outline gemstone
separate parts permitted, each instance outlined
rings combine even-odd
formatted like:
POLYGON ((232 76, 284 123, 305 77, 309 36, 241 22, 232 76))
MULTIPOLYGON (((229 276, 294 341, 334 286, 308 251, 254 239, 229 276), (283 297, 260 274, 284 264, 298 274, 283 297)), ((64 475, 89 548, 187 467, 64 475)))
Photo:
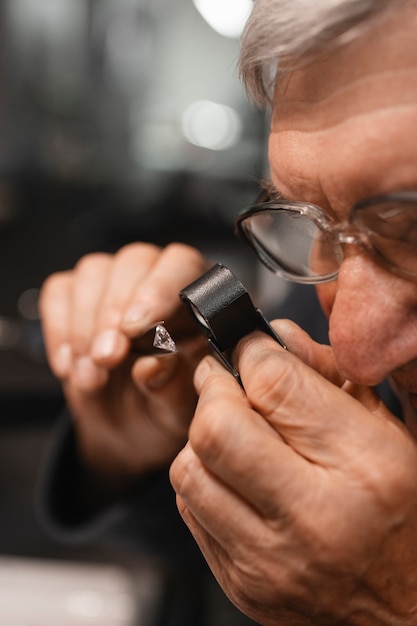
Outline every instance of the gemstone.
POLYGON ((153 342, 153 346, 158 349, 167 351, 168 352, 176 352, 176 345, 172 338, 164 326, 158 324, 155 329, 155 333, 153 342))

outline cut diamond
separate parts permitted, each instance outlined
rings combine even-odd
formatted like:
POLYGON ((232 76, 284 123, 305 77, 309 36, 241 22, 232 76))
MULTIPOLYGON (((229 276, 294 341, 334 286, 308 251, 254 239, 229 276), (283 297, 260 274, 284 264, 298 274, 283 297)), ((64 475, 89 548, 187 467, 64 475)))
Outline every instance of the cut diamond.
POLYGON ((176 352, 176 345, 172 338, 164 326, 158 324, 155 329, 155 333, 153 342, 153 346, 158 349, 163 350, 170 352, 176 352))

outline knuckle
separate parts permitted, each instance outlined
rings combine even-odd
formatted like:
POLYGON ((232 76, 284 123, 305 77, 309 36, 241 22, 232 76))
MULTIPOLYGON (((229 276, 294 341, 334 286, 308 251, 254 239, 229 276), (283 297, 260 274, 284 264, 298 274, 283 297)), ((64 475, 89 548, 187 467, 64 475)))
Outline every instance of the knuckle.
POLYGON ((145 257, 152 256, 152 257, 160 252, 160 248, 154 244, 148 243, 142 243, 133 242, 126 245, 119 249, 115 254, 115 259, 124 261, 135 260, 141 257, 145 257))
POLYGON ((66 278, 69 274, 69 272, 55 272, 47 277, 44 281, 41 287, 41 293, 49 293, 54 291, 56 287, 58 287, 66 278))
POLYGON ((56 272, 47 277, 42 284, 40 291, 38 303, 41 310, 44 309, 48 301, 62 296, 66 289, 68 281, 70 277, 70 272, 56 272))
POLYGON ((179 514, 183 517, 187 515, 188 511, 188 509, 184 501, 177 497, 177 498, 176 502, 179 514))
POLYGON ((189 263, 193 265, 195 264, 203 269, 205 268, 206 262, 204 258, 198 250, 193 247, 183 243, 179 242, 172 242, 165 247, 165 252, 166 256, 182 256, 186 255, 189 263))
POLYGON ((187 253, 191 253, 195 252, 194 248, 186 244, 179 242, 171 242, 166 246, 164 251, 166 255, 170 254, 187 253))
POLYGON ((76 274, 81 276, 85 278, 89 278, 93 279, 102 272, 103 268, 106 267, 110 263, 111 255, 105 253, 101 253, 97 252, 88 254, 81 258, 76 264, 75 269, 76 274))
POLYGON ((169 472, 170 480, 177 494, 184 496, 188 493, 192 493, 194 484, 193 475, 193 469, 195 462, 192 452, 188 445, 176 458, 171 465, 169 472))

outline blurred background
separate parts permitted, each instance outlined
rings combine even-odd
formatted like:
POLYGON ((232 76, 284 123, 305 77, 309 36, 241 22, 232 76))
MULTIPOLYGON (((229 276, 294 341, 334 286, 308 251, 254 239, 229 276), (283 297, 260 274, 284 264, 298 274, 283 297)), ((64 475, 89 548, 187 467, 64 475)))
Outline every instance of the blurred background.
POLYGON ((49 273, 71 267, 82 254, 98 250, 113 251, 129 241, 145 240, 163 244, 176 239, 198 245, 212 260, 226 263, 268 303, 265 278, 253 256, 235 241, 232 221, 239 210, 254 201, 257 177, 265 172, 267 124, 263 115, 248 103, 236 71, 240 33, 253 0, 0 0, 0 500, 0 623, 10 626, 153 625, 155 604, 161 582, 152 563, 135 563, 119 548, 100 542, 80 547, 65 547, 46 535, 34 515, 34 488, 49 436, 62 402, 60 391, 45 362, 37 308, 38 289, 49 273))
POLYGON ((174 240, 191 241, 216 261, 226 262, 253 277, 253 257, 240 247, 233 235, 233 218, 239 210, 252 202, 256 194, 256 178, 265 171, 267 125, 263 114, 248 103, 236 71, 241 30, 253 0, 0 0, 0 255, 0 359, 2 389, 35 392, 54 386, 46 370, 40 366, 42 347, 38 330, 36 304, 39 286, 50 272, 71 267, 80 256, 93 250, 113 250, 130 241, 147 240, 162 244, 174 240))

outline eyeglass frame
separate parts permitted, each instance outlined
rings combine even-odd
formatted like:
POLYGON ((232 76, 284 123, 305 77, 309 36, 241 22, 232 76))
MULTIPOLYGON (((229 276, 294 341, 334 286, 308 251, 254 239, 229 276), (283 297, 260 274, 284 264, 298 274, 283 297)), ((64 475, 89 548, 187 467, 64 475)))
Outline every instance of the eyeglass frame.
POLYGON ((417 269, 414 273, 393 264, 382 256, 369 240, 368 235, 352 222, 358 211, 377 204, 399 201, 404 202, 415 202, 417 207, 417 191, 401 191, 375 195, 359 201, 352 206, 346 220, 338 222, 321 207, 312 203, 288 200, 284 197, 273 198, 268 189, 263 189, 254 204, 242 210, 235 219, 235 233, 239 239, 249 245, 255 252, 258 258, 269 270, 285 279, 302 284, 319 284, 332 281, 337 278, 344 256, 342 244, 358 245, 365 249, 380 264, 395 274, 411 280, 417 281, 417 269), (269 211, 278 209, 285 210, 307 216, 323 233, 335 235, 334 248, 340 255, 339 267, 335 271, 325 275, 309 276, 296 276, 287 271, 276 261, 270 261, 270 256, 262 253, 253 240, 247 233, 243 225, 247 218, 269 211))

